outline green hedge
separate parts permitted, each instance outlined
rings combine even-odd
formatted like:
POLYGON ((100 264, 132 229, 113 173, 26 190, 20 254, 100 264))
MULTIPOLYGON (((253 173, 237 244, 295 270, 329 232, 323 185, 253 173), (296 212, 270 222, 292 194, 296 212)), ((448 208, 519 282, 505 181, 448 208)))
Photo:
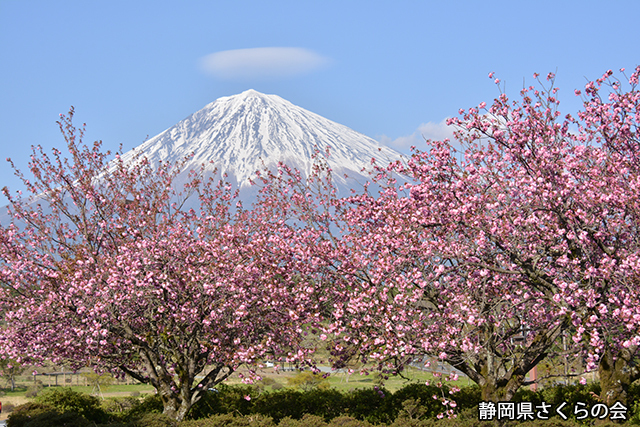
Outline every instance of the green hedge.
MULTIPOLYGON (((463 414, 467 422, 478 421, 478 405, 481 400, 480 388, 476 386, 466 387, 453 394, 449 394, 449 390, 446 386, 442 388, 412 383, 393 393, 383 388, 358 389, 346 392, 316 389, 304 392, 292 389, 285 389, 257 394, 256 390, 248 386, 235 386, 221 387, 218 392, 210 394, 210 398, 204 399, 191 414, 191 418, 203 418, 216 414, 230 414, 243 415, 260 414, 271 418, 276 423, 286 418, 294 420, 300 419, 306 414, 320 417, 326 422, 342 415, 376 424, 382 423, 391 424, 403 413, 403 403, 419 402, 421 418, 427 420, 434 419, 446 409, 440 401, 441 397, 453 399, 457 404, 456 413, 463 414), (245 396, 250 396, 251 400, 246 400, 245 396)), ((566 415, 574 419, 573 408, 578 401, 584 403, 589 407, 597 403, 600 390, 599 385, 595 383, 586 385, 559 385, 543 389, 536 392, 526 389, 519 390, 514 397, 515 402, 532 402, 536 406, 544 402, 551 407, 547 423, 562 421, 555 413, 555 409, 564 402, 566 415)), ((640 386, 634 385, 629 391, 627 416, 629 421, 640 425, 640 386)), ((590 417, 582 423, 594 421, 590 417)))
MULTIPOLYGON (((464 388, 452 395, 448 389, 413 383, 393 393, 383 388, 358 389, 342 392, 332 389, 314 389, 306 391, 288 389, 266 392, 247 386, 220 386, 216 391, 210 391, 193 407, 188 416, 191 421, 179 424, 187 426, 208 426, 216 420, 217 425, 278 425, 282 423, 283 427, 335 425, 351 427, 370 424, 391 425, 395 427, 426 426, 435 423, 440 427, 446 427, 450 424, 459 427, 471 427, 488 424, 478 421, 478 404, 480 400, 480 389, 476 386, 464 388), (457 402, 456 412, 461 416, 456 420, 437 420, 436 416, 446 410, 440 401, 440 397, 453 398, 457 402), (297 420, 305 420, 303 425, 297 420)), ((78 426, 93 425, 139 427, 165 426, 172 423, 161 414, 163 408, 159 396, 150 395, 141 401, 135 399, 101 404, 96 398, 67 389, 54 389, 38 396, 36 401, 15 408, 8 421, 8 427, 44 427, 61 425, 78 426)), ((591 384, 550 387, 536 392, 522 389, 513 397, 515 402, 533 402, 534 408, 542 402, 550 406, 550 420, 540 420, 545 427, 551 427, 562 421, 555 413, 555 408, 566 402, 565 415, 574 418, 572 408, 579 401, 590 407, 598 402, 599 385, 591 384)), ((640 425, 640 386, 633 385, 628 396, 628 424, 640 425)), ((518 424, 524 427, 538 421, 518 424)), ((589 417, 582 424, 595 421, 589 417)))
MULTIPOLYGON (((307 391, 301 391, 294 389, 285 389, 257 394, 256 390, 248 386, 223 386, 205 395, 192 409, 189 415, 189 419, 200 419, 219 414, 227 414, 244 415, 259 414, 272 418, 276 424, 286 418, 297 420, 308 414, 329 421, 343 415, 356 419, 373 423, 392 423, 403 410, 403 403, 408 400, 420 401, 425 418, 434 418, 446 409, 439 400, 441 396, 455 397, 448 393, 449 389, 421 384, 410 384, 394 393, 382 388, 357 389, 346 392, 342 392, 332 389, 314 389, 307 391)), ((479 390, 460 391, 460 405, 464 402, 466 406, 476 405, 479 400, 479 390)))

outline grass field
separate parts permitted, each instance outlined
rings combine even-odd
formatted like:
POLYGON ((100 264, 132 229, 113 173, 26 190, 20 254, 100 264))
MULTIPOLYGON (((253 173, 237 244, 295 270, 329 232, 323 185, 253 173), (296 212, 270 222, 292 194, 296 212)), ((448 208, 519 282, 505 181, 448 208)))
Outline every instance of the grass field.
MULTIPOLYGON (((359 388, 370 388, 381 384, 379 377, 375 372, 369 375, 361 375, 357 373, 350 375, 338 372, 328 376, 327 380, 330 387, 342 391, 359 388)), ((410 367, 403 372, 403 377, 398 376, 390 377, 384 381, 384 387, 393 392, 412 382, 424 383, 425 381, 436 382, 440 380, 432 375, 433 374, 410 367)), ((144 384, 128 384, 117 382, 111 384, 101 385, 100 390, 105 397, 138 394, 152 393, 156 390, 152 386, 144 384)), ((15 392, 6 388, 2 389, 3 394, 2 401, 9 401, 20 397, 25 398, 25 394, 34 384, 26 377, 18 382, 15 392)), ((276 372, 270 369, 262 369, 259 373, 263 378, 267 378, 285 387, 289 387, 289 379, 295 376, 298 372, 294 371, 276 372)), ((65 386, 75 391, 88 394, 95 394, 96 388, 90 385, 74 385, 75 379, 70 385, 68 380, 65 386)), ((472 384, 465 376, 460 379, 447 384, 463 387, 472 384)), ((225 383, 232 385, 241 383, 239 376, 235 373, 225 383)), ((41 384, 42 389, 45 390, 55 385, 41 384)), ((57 387, 63 387, 62 383, 57 387)))

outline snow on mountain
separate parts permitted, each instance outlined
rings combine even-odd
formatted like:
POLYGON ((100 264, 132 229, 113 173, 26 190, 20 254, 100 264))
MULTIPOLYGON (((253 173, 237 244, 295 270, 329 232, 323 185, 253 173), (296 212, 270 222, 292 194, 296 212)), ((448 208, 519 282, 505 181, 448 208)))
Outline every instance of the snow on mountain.
POLYGON ((183 170, 198 169, 204 163, 208 172, 217 167, 219 173, 227 173, 230 181, 242 188, 250 185, 249 178, 255 178, 256 171, 274 167, 280 160, 304 173, 308 174, 313 163, 312 156, 317 148, 323 153, 328 146, 330 155, 327 161, 334 172, 338 184, 347 184, 342 177, 345 173, 352 177, 360 176, 362 168, 371 169, 371 159, 375 158, 381 161, 399 160, 401 154, 360 133, 295 105, 277 95, 266 95, 254 90, 248 90, 237 95, 220 98, 122 156, 126 162, 141 150, 153 165, 160 161, 174 163, 194 152, 193 158, 184 166, 183 170))
MULTIPOLYGON (((376 158, 380 164, 400 159, 401 154, 356 131, 297 106, 276 95, 267 95, 249 89, 241 94, 220 98, 161 133, 122 155, 124 163, 131 161, 139 153, 147 157, 153 166, 160 162, 174 164, 193 153, 193 157, 182 167, 184 177, 190 170, 199 170, 203 163, 207 174, 217 168, 218 175, 228 173, 226 180, 240 188, 240 199, 246 202, 254 202, 257 189, 251 189, 249 178, 256 178, 256 172, 267 168, 272 169, 281 161, 297 169, 307 176, 314 162, 313 156, 317 149, 323 153, 329 148, 330 155, 326 160, 333 171, 334 182, 340 195, 348 195, 351 188, 358 187, 368 179, 368 173, 361 170, 372 170, 371 159, 376 158)), ((7 225, 11 220, 6 213, 6 207, 0 207, 0 224, 7 225)), ((177 190, 184 179, 178 177, 177 190)))

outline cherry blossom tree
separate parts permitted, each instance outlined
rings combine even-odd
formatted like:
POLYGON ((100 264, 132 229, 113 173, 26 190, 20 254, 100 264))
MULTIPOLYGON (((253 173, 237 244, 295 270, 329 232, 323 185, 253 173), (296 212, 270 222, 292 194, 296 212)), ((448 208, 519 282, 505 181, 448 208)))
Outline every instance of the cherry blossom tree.
MULTIPOLYGON (((460 159, 450 141, 428 141, 429 151, 415 151, 407 165, 396 163, 380 171, 377 181, 385 187, 375 196, 365 193, 337 203, 339 221, 344 225, 340 239, 333 247, 334 264, 328 268, 335 277, 334 320, 328 331, 338 362, 355 354, 378 361, 380 369, 395 371, 425 354, 447 361, 480 385, 484 400, 508 400, 525 381, 526 373, 549 355, 565 330, 584 351, 588 368, 594 368, 605 351, 618 355, 636 352, 638 341, 638 193, 637 153, 638 95, 635 89, 640 68, 629 78, 630 92, 614 91, 610 102, 600 102, 592 96, 577 117, 561 116, 553 74, 544 82, 523 89, 518 100, 512 101, 503 93, 490 105, 483 103, 448 121, 457 128, 456 138, 465 148, 460 159), (389 172, 397 172, 409 180, 404 183, 390 179, 389 172)), ((598 83, 588 83, 591 96, 598 83)))
MULTIPOLYGON (((621 71, 625 80, 616 79, 610 69, 602 77, 585 85, 584 108, 579 114, 579 128, 582 138, 604 148, 618 159, 619 165, 616 175, 620 181, 617 186, 605 189, 618 204, 618 209, 626 210, 618 227, 625 230, 624 239, 603 248, 606 255, 604 259, 611 263, 616 273, 615 281, 601 291, 597 311, 591 310, 583 326, 583 335, 595 344, 593 350, 599 359, 598 369, 602 392, 602 399, 609 404, 618 401, 626 402, 627 392, 632 382, 640 378, 640 368, 638 364, 640 341, 638 326, 640 319, 640 303, 637 290, 638 280, 638 215, 637 182, 640 169, 638 128, 640 121, 640 93, 638 86, 640 67, 636 67, 629 78, 621 71)), ((610 222, 612 218, 608 213, 603 217, 610 222)), ((581 91, 576 91, 576 95, 582 95, 581 91)))
POLYGON ((118 155, 108 163, 109 153, 101 153, 99 141, 90 148, 81 142, 83 131, 72 126, 73 110, 58 122, 67 144, 69 158, 56 149, 51 157, 36 147, 30 165, 33 181, 17 172, 33 196, 28 201, 4 188, 13 222, 0 228, 0 309, 7 324, 0 339, 0 351, 22 363, 37 363, 45 360, 123 373, 155 387, 163 402, 164 413, 179 421, 208 389, 226 379, 242 365, 253 371, 266 359, 310 364, 310 349, 302 346, 305 330, 319 322, 318 308, 322 305, 315 288, 322 282, 304 279, 313 276, 307 256, 290 244, 295 231, 266 206, 253 211, 234 208, 235 196, 224 182, 205 181, 195 172, 181 189, 176 189, 180 168, 165 164, 153 169, 142 155, 131 164, 124 164, 118 155), (187 197, 200 197, 200 211, 182 207, 187 197))

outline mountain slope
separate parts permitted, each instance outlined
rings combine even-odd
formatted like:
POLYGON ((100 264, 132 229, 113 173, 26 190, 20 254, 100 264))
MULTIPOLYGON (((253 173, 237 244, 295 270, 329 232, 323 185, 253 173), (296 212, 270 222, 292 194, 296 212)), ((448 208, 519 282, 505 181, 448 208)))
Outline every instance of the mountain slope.
POLYGON ((280 160, 308 175, 313 162, 312 157, 316 149, 323 152, 329 146, 330 156, 327 160, 338 180, 344 174, 359 175, 362 168, 371 168, 371 157, 386 161, 399 159, 401 155, 393 150, 379 145, 375 140, 291 103, 275 95, 265 95, 252 89, 237 95, 220 98, 122 156, 126 162, 136 153, 142 151, 154 165, 160 161, 174 163, 194 152, 193 158, 184 166, 186 170, 199 168, 201 164, 206 164, 207 171, 217 167, 220 173, 227 173, 231 181, 237 183, 241 188, 249 185, 249 178, 255 177, 255 171, 276 165, 280 160))
MULTIPOLYGON (((363 169, 371 170, 371 158, 376 158, 381 164, 402 158, 401 154, 356 131, 297 106, 275 95, 266 95, 251 89, 238 95, 220 98, 161 133, 122 155, 124 163, 131 161, 137 153, 146 156, 153 166, 160 162, 174 164, 193 153, 193 157, 183 166, 183 174, 176 179, 176 190, 184 183, 188 170, 199 170, 205 164, 205 173, 210 174, 217 168, 218 175, 228 173, 227 181, 240 188, 240 198, 247 206, 255 200, 257 188, 251 188, 249 178, 256 178, 256 171, 262 171, 266 167, 272 169, 281 161, 301 171, 304 176, 308 175, 314 162, 313 156, 317 149, 323 153, 329 148, 330 155, 326 160, 333 171, 333 179, 339 195, 348 195, 351 188, 358 188, 369 176, 363 169)), ((6 225, 11 222, 5 207, 0 207, 0 224, 6 225)), ((194 208, 198 201, 194 198, 187 205, 194 208)))

